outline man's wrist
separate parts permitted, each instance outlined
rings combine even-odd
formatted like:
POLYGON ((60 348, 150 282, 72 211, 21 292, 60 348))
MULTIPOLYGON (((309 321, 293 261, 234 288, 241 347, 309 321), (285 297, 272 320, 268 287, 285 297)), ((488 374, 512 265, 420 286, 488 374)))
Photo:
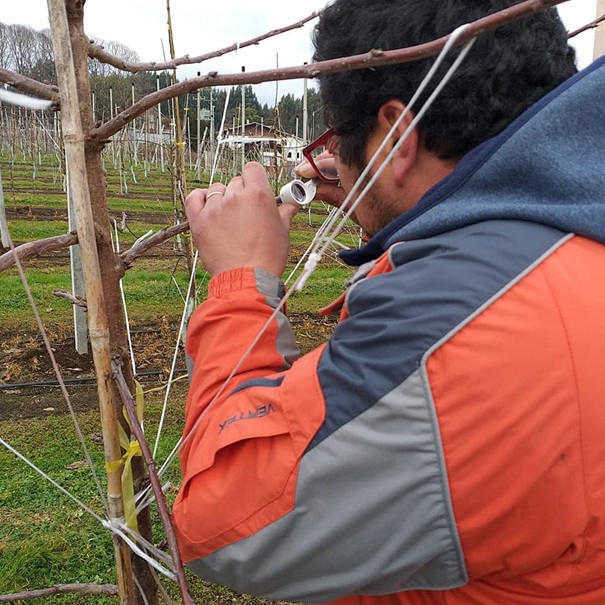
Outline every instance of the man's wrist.
POLYGON ((219 298, 228 294, 248 289, 253 289, 267 298, 267 302, 275 308, 285 293, 285 287, 282 281, 275 275, 262 269, 257 269, 250 267, 241 267, 234 269, 226 270, 212 277, 208 286, 208 298, 219 298))

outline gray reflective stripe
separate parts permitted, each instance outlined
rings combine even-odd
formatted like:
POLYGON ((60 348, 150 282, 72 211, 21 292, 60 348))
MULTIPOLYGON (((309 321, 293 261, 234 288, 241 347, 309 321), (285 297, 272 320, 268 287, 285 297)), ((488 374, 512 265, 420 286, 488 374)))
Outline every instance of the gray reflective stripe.
POLYGON ((255 269, 254 272, 256 285, 259 293, 264 294, 267 298, 267 302, 273 309, 277 308, 279 301, 284 294, 283 285, 281 281, 277 277, 272 274, 260 269, 255 269))
POLYGON ((279 313, 277 317, 278 331, 276 343, 276 348, 279 354, 281 354, 285 363, 282 369, 286 369, 290 368, 300 355, 292 329, 288 319, 283 313, 279 313))
POLYGON ((253 387, 263 387, 276 388, 280 387, 283 382, 285 378, 285 374, 275 379, 262 378, 254 379, 249 380, 241 384, 231 392, 229 397, 253 387))
MULTIPOLYGON (((284 359, 284 365, 282 369, 289 369, 299 356, 299 352, 291 326, 285 314, 280 312, 276 318, 278 329, 276 344, 276 348, 278 352, 284 359)), ((275 310, 285 292, 282 282, 275 276, 261 269, 255 269, 255 278, 258 292, 266 296, 266 303, 275 310)))
POLYGON ((185 359, 189 383, 192 380, 194 372, 194 368, 195 364, 193 359, 185 350, 185 359))
POLYGON ((325 601, 351 594, 382 594, 416 589, 441 590, 459 587, 468 581, 450 501, 438 430, 431 400, 421 372, 416 372, 364 413, 352 420, 306 454, 301 464, 297 486, 296 508, 284 517, 253 535, 189 565, 196 573, 206 579, 228 585, 238 591, 270 598, 300 601, 325 601))

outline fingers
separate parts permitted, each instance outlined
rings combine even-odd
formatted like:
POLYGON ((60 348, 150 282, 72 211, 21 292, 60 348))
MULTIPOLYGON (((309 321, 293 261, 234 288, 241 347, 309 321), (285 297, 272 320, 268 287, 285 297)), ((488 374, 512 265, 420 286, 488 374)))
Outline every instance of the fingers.
POLYGON ((230 181, 227 186, 225 190, 225 195, 234 195, 240 192, 244 189, 244 180, 242 176, 234 176, 230 181))
POLYGON ((205 198, 204 203, 206 207, 206 205, 215 204, 221 201, 221 199, 225 196, 226 192, 226 188, 222 183, 217 183, 210 186, 205 192, 205 198))
POLYGON ((315 171, 311 165, 308 161, 305 160, 299 164, 295 168, 295 173, 298 177, 306 179, 311 179, 316 177, 317 175, 315 171))
MULTIPOLYGON (((322 173, 332 176, 337 176, 336 162, 334 156, 327 151, 324 151, 315 158, 315 164, 322 173)), ((307 179, 315 178, 317 173, 312 165, 306 160, 303 161, 295 167, 295 172, 299 177, 307 179)))
POLYGON ((292 204, 282 204, 278 207, 278 211, 283 225, 285 229, 290 230, 291 221, 294 216, 299 212, 300 206, 292 204))
POLYGON ((185 211, 188 220, 191 224, 205 206, 206 192, 207 190, 203 189, 195 189, 189 193, 185 201, 185 211))
POLYGON ((346 192, 341 186, 322 183, 318 186, 315 199, 323 201, 327 204, 341 208, 346 198, 346 192))
POLYGON ((247 189, 250 193, 257 192, 269 196, 273 199, 272 191, 267 178, 265 168, 260 164, 256 162, 249 162, 244 167, 242 176, 233 177, 227 186, 225 192, 226 196, 231 197, 242 193, 247 189))
POLYGON ((226 188, 222 183, 217 183, 212 185, 207 189, 195 189, 189 193, 185 201, 185 210, 188 221, 191 223, 197 218, 202 210, 208 205, 217 202, 225 195, 226 188))
POLYGON ((260 163, 251 162, 245 165, 242 176, 234 176, 227 185, 220 183, 214 183, 206 189, 196 189, 190 192, 185 201, 185 212, 191 227, 196 226, 206 220, 203 216, 209 216, 206 211, 213 210, 212 215, 216 212, 231 211, 242 203, 253 206, 260 201, 262 205, 269 204, 275 206, 275 199, 264 168, 260 163))
POLYGON ((266 184, 268 187, 268 182, 265 168, 259 162, 249 162, 244 167, 242 176, 246 187, 257 185, 264 187, 266 184))

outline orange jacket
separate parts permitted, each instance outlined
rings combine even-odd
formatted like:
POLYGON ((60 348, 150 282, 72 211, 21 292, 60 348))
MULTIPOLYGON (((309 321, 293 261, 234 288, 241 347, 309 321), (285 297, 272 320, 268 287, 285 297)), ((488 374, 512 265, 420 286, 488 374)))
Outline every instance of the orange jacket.
POLYGON ((187 350, 196 364, 186 410, 185 443, 181 453, 183 484, 174 507, 174 521, 183 558, 197 575, 247 593, 297 601, 335 601, 344 605, 597 605, 605 603, 605 201, 605 120, 590 122, 590 115, 603 115, 595 90, 605 87, 605 70, 601 67, 575 79, 492 143, 461 163, 450 180, 432 191, 413 213, 372 240, 357 256, 371 262, 361 268, 343 301, 342 320, 328 343, 297 360, 287 318, 273 311, 281 294, 275 279, 253 269, 237 269, 212 278, 208 300, 195 312, 188 329, 187 350), (570 104, 578 111, 565 117, 582 135, 587 157, 556 162, 558 121, 552 118, 570 104), (540 170, 555 164, 558 170, 555 184, 540 178, 540 170), (571 185, 574 202, 550 203, 571 185))

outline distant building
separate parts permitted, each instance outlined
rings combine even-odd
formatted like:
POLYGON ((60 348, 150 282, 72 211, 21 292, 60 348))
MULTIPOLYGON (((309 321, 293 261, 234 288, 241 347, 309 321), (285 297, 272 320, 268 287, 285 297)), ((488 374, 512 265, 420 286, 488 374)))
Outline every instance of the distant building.
POLYGON ((255 122, 245 124, 243 134, 241 126, 224 130, 222 138, 218 141, 220 145, 225 145, 236 151, 241 151, 243 144, 247 158, 257 154, 260 161, 274 177, 279 174, 279 178, 291 178, 294 174, 294 167, 303 160, 302 151, 305 144, 302 139, 278 129, 255 122))

